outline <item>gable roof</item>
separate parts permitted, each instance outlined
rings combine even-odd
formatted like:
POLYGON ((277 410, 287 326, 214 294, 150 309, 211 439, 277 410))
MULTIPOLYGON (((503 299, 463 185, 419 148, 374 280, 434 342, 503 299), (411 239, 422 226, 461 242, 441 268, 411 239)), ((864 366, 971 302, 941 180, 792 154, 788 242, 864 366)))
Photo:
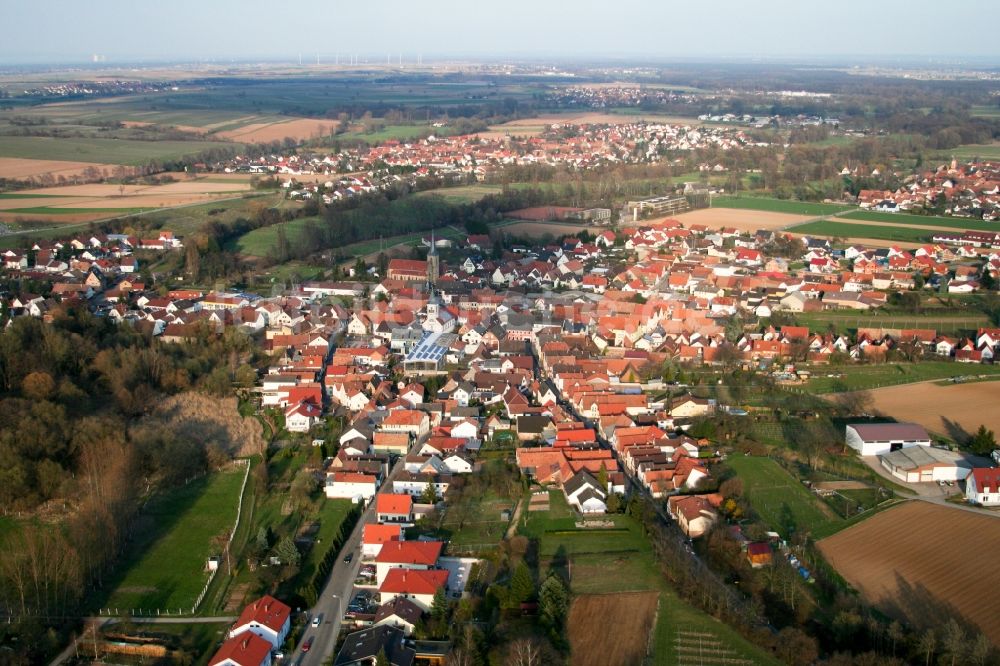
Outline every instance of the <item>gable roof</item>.
MULTIPOLYGON (((401 568, 394 568, 389 570, 379 589, 381 593, 397 594, 432 595, 447 584, 449 574, 448 570, 417 570, 401 568)), ((383 545, 383 550, 387 547, 383 545)))
POLYGON ((272 649, 272 644, 254 633, 247 631, 225 641, 209 662, 209 666, 223 663, 228 660, 241 666, 261 666, 269 656, 272 649))
POLYGON ((291 610, 289 606, 266 594, 258 600, 246 606, 234 626, 239 627, 255 622, 268 628, 275 632, 280 632, 285 622, 289 620, 291 610))
POLYGON ((438 560, 444 544, 439 541, 393 541, 384 544, 379 554, 376 558, 376 562, 398 564, 406 564, 434 566, 438 560))

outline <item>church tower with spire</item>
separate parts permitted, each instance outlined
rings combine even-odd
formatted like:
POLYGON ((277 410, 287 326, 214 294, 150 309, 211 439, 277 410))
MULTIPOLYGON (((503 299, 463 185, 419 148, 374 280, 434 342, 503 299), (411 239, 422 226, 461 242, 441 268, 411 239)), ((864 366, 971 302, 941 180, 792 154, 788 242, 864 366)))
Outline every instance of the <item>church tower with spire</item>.
POLYGON ((440 272, 439 260, 436 244, 434 232, 432 228, 431 245, 427 257, 427 281, 429 285, 436 285, 440 272))

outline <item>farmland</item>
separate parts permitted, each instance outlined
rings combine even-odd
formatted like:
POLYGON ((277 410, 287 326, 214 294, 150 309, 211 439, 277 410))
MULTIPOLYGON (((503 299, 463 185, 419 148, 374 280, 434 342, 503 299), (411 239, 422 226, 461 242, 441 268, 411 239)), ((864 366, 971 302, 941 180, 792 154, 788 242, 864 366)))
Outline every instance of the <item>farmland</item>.
POLYGON ((810 392, 819 394, 872 389, 903 384, 910 384, 968 374, 1000 376, 1000 367, 989 365, 966 366, 949 361, 927 361, 916 363, 889 363, 868 365, 863 368, 848 368, 844 372, 832 367, 829 373, 837 376, 821 376, 811 379, 807 385, 810 392))
POLYGON ((815 217, 832 214, 852 209, 852 206, 836 204, 815 203, 776 199, 751 197, 719 197, 712 200, 712 207, 762 211, 815 217))
POLYGON ((944 617, 956 612, 978 626, 995 644, 1000 642, 1000 597, 993 592, 1000 587, 1000 571, 993 564, 1000 545, 1000 521, 993 517, 919 501, 911 501, 886 511, 820 542, 819 550, 845 579, 871 602, 890 615, 923 627, 939 625, 944 617))
MULTIPOLYGON (((613 603, 602 599, 626 595, 640 599, 644 609, 650 595, 658 594, 658 605, 652 643, 652 664, 692 664, 685 642, 690 632, 694 632, 696 639, 718 651, 712 655, 746 661, 729 663, 771 664, 776 662, 768 655, 748 642, 729 626, 695 608, 679 597, 664 579, 649 542, 634 519, 624 515, 610 515, 602 518, 613 520, 615 528, 581 529, 576 527, 577 515, 569 506, 562 491, 549 491, 548 509, 543 511, 523 511, 518 533, 536 539, 540 571, 555 567, 569 577, 572 592, 585 598, 596 598, 581 608, 590 608, 590 604, 613 603)), ((633 627, 629 634, 645 648, 649 641, 648 632, 640 635, 633 627)), ((634 653, 641 648, 631 642, 618 648, 634 653)), ((578 634, 576 646, 586 638, 578 634)), ((574 658, 587 658, 574 651, 574 658)), ((708 660, 699 663, 725 663, 708 660)))
POLYGON ((993 143, 989 144, 966 144, 947 151, 947 158, 955 157, 960 160, 969 160, 977 158, 987 160, 996 160, 1000 159, 1000 143, 993 143))
POLYGON ((450 187, 424 191, 417 194, 417 196, 439 196, 449 203, 457 204, 468 203, 473 203, 491 194, 499 194, 501 190, 500 186, 480 184, 455 187, 450 187))
POLYGON ((841 519, 804 487, 800 482, 779 466, 777 462, 765 457, 755 457, 734 455, 726 461, 743 482, 746 496, 756 512, 767 525, 787 538, 792 531, 804 531, 814 534, 830 534, 838 529, 841 519))
POLYGON ((63 138, 27 136, 0 136, 0 157, 21 158, 36 160, 68 160, 74 162, 89 162, 101 164, 143 165, 153 160, 166 161, 191 157, 209 149, 238 147, 238 144, 210 141, 148 141, 101 138, 63 138))
POLYGON ((118 570, 122 572, 106 598, 100 600, 98 607, 120 610, 143 609, 147 612, 163 609, 190 611, 207 578, 204 569, 208 556, 220 550, 211 543, 213 539, 228 532, 233 526, 245 470, 241 465, 230 470, 200 478, 159 497, 149 504, 143 515, 145 538, 133 543, 130 549, 131 555, 118 570))
POLYGON ((874 211, 858 211, 839 216, 839 221, 856 220, 864 222, 883 222, 891 226, 897 225, 901 226, 922 227, 931 229, 964 231, 965 230, 996 231, 1000 225, 994 222, 988 222, 977 219, 966 219, 950 217, 905 214, 901 213, 885 213, 874 211))
POLYGON ((929 241, 934 230, 910 227, 873 224, 860 224, 830 220, 820 220, 796 226, 790 230, 797 234, 828 237, 839 237, 850 240, 854 239, 865 238, 914 243, 929 241))
MULTIPOLYGON (((1000 382, 990 381, 939 385, 933 382, 877 389, 871 393, 874 410, 899 420, 919 423, 932 432, 944 435, 954 440, 962 441, 967 436, 971 436, 982 423, 995 432, 1000 432, 1000 411, 996 407, 1000 402, 1000 382)), ((994 366, 982 366, 970 369, 970 373, 980 374, 980 369, 988 368, 992 370, 994 366)), ((1000 376, 993 372, 994 377, 1000 376)))
POLYGON ((61 176, 68 178, 77 177, 83 174, 87 169, 96 168, 110 173, 118 165, 80 161, 40 159, 28 159, 12 157, 0 157, 0 178, 9 179, 26 179, 48 175, 57 179, 61 176))
POLYGON ((802 325, 808 325, 811 330, 825 330, 832 325, 837 332, 855 331, 859 328, 882 328, 886 329, 919 328, 934 328, 938 333, 949 334, 964 332, 974 332, 977 328, 989 325, 990 321, 986 314, 967 309, 954 310, 943 308, 928 308, 919 314, 902 312, 880 311, 877 316, 860 312, 838 311, 833 310, 804 313, 796 313, 796 321, 802 325))
POLYGON ((583 666, 627 666, 642 662, 646 652, 646 644, 655 619, 658 597, 657 592, 635 592, 625 594, 581 595, 576 597, 571 606, 567 624, 571 649, 574 663, 583 666), (616 618, 615 622, 609 622, 608 618, 616 618))
POLYGON ((732 227, 745 232, 755 232, 761 229, 783 229, 813 218, 806 215, 787 213, 731 208, 709 208, 684 213, 673 216, 688 227, 693 224, 701 224, 711 228, 732 227))

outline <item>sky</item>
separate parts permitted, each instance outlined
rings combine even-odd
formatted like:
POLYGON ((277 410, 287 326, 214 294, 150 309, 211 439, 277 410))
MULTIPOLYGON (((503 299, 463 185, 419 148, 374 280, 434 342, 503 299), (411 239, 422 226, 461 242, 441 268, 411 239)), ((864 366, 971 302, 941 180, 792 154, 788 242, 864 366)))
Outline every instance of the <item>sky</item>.
POLYGON ((105 0, 4 0, 0 28, 0 61, 8 64, 38 62, 76 63, 88 61, 93 53, 104 55, 109 63, 148 60, 294 60, 299 57, 332 61, 336 54, 402 55, 405 59, 468 56, 487 58, 519 57, 593 59, 611 56, 656 59, 780 58, 785 59, 909 57, 915 59, 983 59, 1000 65, 1000 42, 995 33, 996 0, 840 0, 714 0, 702 3, 685 0, 513 0, 486 2, 482 0, 105 0))

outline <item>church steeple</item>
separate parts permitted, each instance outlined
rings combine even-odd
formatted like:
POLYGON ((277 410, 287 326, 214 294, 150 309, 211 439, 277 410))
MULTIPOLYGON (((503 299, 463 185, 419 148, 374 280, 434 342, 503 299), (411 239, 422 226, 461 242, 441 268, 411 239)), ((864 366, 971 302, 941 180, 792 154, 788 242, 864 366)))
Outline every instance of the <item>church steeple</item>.
POLYGON ((435 285, 439 276, 440 267, 439 266, 439 258, 436 247, 436 243, 434 230, 432 227, 431 243, 427 258, 427 281, 429 285, 435 285))

